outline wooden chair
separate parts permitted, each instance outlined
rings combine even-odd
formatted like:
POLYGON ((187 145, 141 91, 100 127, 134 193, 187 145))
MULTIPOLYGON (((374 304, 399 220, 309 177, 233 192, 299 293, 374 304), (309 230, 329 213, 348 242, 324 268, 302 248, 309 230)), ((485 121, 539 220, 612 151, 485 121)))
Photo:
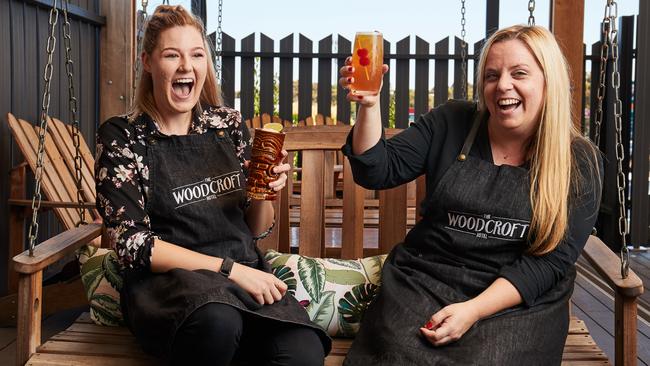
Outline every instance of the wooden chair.
MULTIPOLYGON (((259 245, 264 249, 271 248, 285 252, 290 250, 289 240, 298 229, 299 242, 298 249, 299 254, 318 257, 354 258, 388 252, 394 244, 402 240, 407 229, 407 198, 405 185, 381 192, 378 199, 378 239, 374 241, 364 237, 364 202, 365 190, 354 183, 348 162, 344 159, 342 225, 342 246, 334 248, 326 245, 326 215, 323 177, 326 161, 324 153, 339 150, 349 130, 349 126, 288 127, 285 148, 290 151, 300 151, 304 154, 299 205, 299 229, 289 227, 288 190, 283 191, 276 203, 278 229, 259 245)), ((20 277, 17 359, 19 366, 28 361, 32 365, 66 364, 71 365, 154 365, 158 362, 142 352, 125 328, 92 325, 87 314, 82 315, 67 329, 41 344, 41 332, 42 269, 47 265, 84 245, 101 234, 100 225, 89 224, 69 230, 40 244, 31 258, 26 252, 13 258, 14 266, 20 277)), ((597 237, 590 237, 584 254, 616 293, 616 350, 615 359, 617 365, 632 365, 636 363, 636 298, 644 291, 640 279, 632 272, 626 280, 620 279, 619 260, 597 237)), ((563 365, 601 365, 609 363, 607 358, 594 342, 581 320, 572 317, 563 359, 563 365)), ((352 341, 348 339, 335 339, 333 350, 324 363, 329 366, 340 365, 352 341)), ((397 132, 389 129, 387 137, 397 132)))
MULTIPOLYGON (((47 200, 42 201, 41 206, 43 210, 52 210, 65 230, 72 229, 80 219, 77 200, 74 170, 74 146, 69 127, 57 119, 50 119, 45 148, 42 186, 42 191, 47 200)), ((31 218, 31 199, 27 199, 26 184, 26 171, 28 165, 35 172, 36 166, 39 128, 26 121, 17 119, 9 112, 7 119, 15 141, 23 153, 26 162, 11 169, 11 184, 9 204, 10 210, 9 237, 12 256, 23 252, 25 240, 25 221, 31 218)), ((72 307, 84 305, 87 301, 80 279, 77 277, 71 280, 50 285, 43 288, 43 302, 47 303, 45 310, 47 315, 72 307)), ((95 187, 93 173, 94 158, 82 138, 80 146, 82 161, 81 170, 82 174, 83 200, 88 202, 82 203, 86 220, 90 222, 99 217, 95 207, 95 187)), ((16 307, 18 284, 18 274, 11 271, 9 279, 9 295, 0 301, 0 322, 4 325, 15 324, 17 318, 16 307)))

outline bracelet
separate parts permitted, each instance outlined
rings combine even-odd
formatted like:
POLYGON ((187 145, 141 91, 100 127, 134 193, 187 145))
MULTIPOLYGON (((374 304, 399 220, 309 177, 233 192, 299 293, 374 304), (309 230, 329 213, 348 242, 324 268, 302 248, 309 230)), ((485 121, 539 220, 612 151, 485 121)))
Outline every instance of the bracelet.
POLYGON ((221 266, 218 272, 227 278, 229 278, 234 262, 232 258, 228 257, 224 257, 221 266))
POLYGON ((256 236, 253 237, 253 240, 256 241, 260 240, 265 238, 271 234, 275 226, 276 223, 275 218, 275 216, 270 227, 265 231, 256 236))

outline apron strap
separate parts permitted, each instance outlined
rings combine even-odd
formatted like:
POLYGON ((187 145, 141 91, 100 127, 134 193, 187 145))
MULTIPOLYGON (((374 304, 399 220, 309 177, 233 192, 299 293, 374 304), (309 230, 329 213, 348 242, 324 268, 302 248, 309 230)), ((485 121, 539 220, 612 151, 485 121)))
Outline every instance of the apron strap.
POLYGON ((460 162, 465 161, 470 151, 476 136, 482 120, 483 120, 485 114, 481 112, 477 111, 474 117, 474 121, 470 131, 465 141, 460 153, 457 158, 460 162))

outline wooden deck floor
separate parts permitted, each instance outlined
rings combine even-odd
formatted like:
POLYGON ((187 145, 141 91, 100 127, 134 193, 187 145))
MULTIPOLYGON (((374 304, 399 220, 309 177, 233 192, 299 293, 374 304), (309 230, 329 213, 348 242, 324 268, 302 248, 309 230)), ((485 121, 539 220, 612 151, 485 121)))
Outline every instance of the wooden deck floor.
MULTIPOLYGON (((572 300, 573 304, 573 313, 585 322, 593 338, 600 347, 609 357, 613 362, 614 348, 614 300, 610 293, 600 287, 598 281, 594 279, 589 266, 582 258, 578 264, 578 275, 572 300)), ((632 267, 643 280, 647 287, 640 305, 637 337, 638 341, 638 365, 650 365, 650 319, 648 319, 649 309, 647 305, 650 301, 650 292, 648 288, 650 284, 650 253, 634 253, 632 257, 632 267)), ((43 320, 43 338, 46 339, 68 327, 83 312, 88 310, 84 308, 73 309, 55 314, 43 320)), ((15 365, 16 332, 14 327, 0 328, 0 365, 15 365)))

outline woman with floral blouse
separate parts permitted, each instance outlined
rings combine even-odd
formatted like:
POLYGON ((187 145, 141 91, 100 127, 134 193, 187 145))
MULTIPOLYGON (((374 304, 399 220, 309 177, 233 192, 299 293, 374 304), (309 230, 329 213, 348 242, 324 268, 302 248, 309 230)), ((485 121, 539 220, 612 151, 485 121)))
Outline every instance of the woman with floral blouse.
MULTIPOLYGON (((306 313, 292 296, 285 296, 288 287, 269 272, 254 242, 269 233, 274 223, 273 207, 269 201, 248 201, 245 194, 246 168, 250 152, 250 135, 238 111, 223 106, 202 24, 182 7, 160 5, 148 21, 144 35, 142 59, 144 71, 138 85, 133 111, 126 116, 114 117, 104 123, 99 130, 96 170, 97 204, 112 244, 123 266, 124 286, 121 295, 121 304, 127 325, 147 352, 165 358, 173 364, 229 365, 233 360, 255 364, 290 365, 322 365, 324 356, 331 346, 328 336, 309 320, 306 313)), ((282 164, 273 168, 280 178, 268 185, 278 192, 285 186, 289 164, 282 164)))

